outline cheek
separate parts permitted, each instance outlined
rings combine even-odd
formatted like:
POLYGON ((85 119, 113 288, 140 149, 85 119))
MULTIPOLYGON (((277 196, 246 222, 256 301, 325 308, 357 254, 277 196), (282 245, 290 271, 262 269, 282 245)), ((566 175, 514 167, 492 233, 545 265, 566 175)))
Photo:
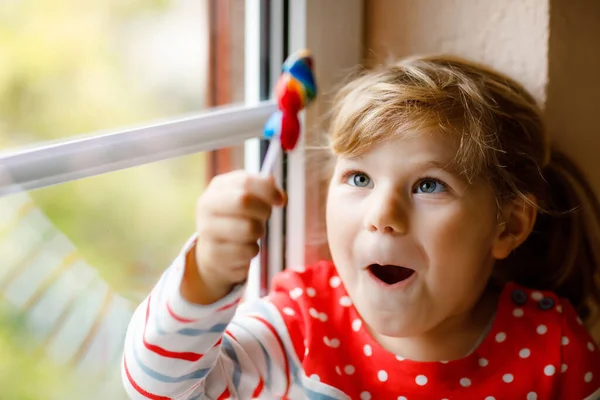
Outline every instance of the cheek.
POLYGON ((429 289, 433 294, 433 301, 439 309, 451 314, 459 314, 473 307, 487 284, 493 267, 490 257, 491 241, 489 230, 484 228, 487 223, 482 215, 477 216, 464 212, 457 212, 438 216, 435 221, 437 228, 424 233, 422 245, 428 256, 428 269, 426 278, 429 289))
POLYGON ((326 211, 326 223, 328 243, 335 263, 340 262, 351 257, 353 244, 354 239, 360 227, 360 216, 358 207, 349 200, 347 196, 333 190, 328 195, 326 211))
POLYGON ((461 207, 453 207, 441 208, 433 212, 425 212, 420 215, 421 222, 419 235, 432 266, 440 268, 444 271, 456 271, 464 268, 475 270, 481 268, 484 261, 490 253, 495 229, 495 220, 493 212, 487 212, 463 206, 461 207))

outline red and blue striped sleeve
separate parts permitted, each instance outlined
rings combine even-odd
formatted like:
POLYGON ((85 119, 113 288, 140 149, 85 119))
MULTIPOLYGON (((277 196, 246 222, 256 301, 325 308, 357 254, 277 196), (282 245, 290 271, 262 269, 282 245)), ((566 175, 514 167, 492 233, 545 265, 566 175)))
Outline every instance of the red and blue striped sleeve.
POLYGON ((133 399, 198 399, 206 397, 218 399, 237 398, 255 398, 266 392, 281 398, 290 397, 296 391, 302 371, 285 322, 275 305, 267 299, 258 300, 240 305, 244 290, 243 286, 238 287, 230 294, 213 305, 201 306, 187 303, 179 293, 186 252, 185 250, 165 273, 149 295, 134 313, 127 331, 122 367, 122 380, 128 395, 133 399))

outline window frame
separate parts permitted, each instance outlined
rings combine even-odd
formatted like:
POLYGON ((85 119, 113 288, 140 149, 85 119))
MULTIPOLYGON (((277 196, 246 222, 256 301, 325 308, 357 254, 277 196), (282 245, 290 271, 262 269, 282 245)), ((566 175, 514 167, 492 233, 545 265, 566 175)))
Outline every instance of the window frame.
POLYGON ((319 233, 324 227, 323 216, 323 203, 326 197, 325 188, 318 184, 322 181, 322 172, 307 163, 308 146, 320 145, 322 141, 319 136, 327 129, 327 116, 331 95, 352 69, 359 65, 363 61, 364 0, 292 0, 290 4, 289 47, 292 51, 304 48, 310 49, 315 60, 316 76, 319 94, 316 102, 303 113, 301 123, 305 128, 298 145, 289 155, 287 163, 288 206, 286 216, 286 267, 291 268, 300 268, 329 256, 325 243, 314 243, 315 233, 319 233))
MULTIPOLYGON (((275 171, 275 179, 288 191, 288 204, 285 210, 276 210, 269 223, 269 236, 264 239, 265 247, 269 249, 266 272, 261 275, 256 266, 249 281, 258 283, 258 288, 250 291, 262 295, 273 275, 285 267, 300 267, 315 260, 316 256, 309 248, 307 238, 316 225, 315 218, 319 218, 317 208, 324 194, 306 188, 316 179, 316 172, 306 168, 306 143, 314 142, 313 124, 324 117, 327 108, 323 93, 332 91, 348 69, 360 63, 362 58, 363 0, 245 0, 245 105, 210 109, 194 115, 173 118, 136 127, 66 139, 53 143, 41 143, 33 147, 0 154, 0 197, 8 194, 36 189, 193 153, 244 144, 244 168, 257 173, 266 147, 260 140, 264 123, 276 108, 273 102, 266 99, 279 74, 281 63, 287 53, 308 47, 315 58, 320 97, 300 118, 305 130, 296 149, 281 160, 275 171), (264 26, 271 26, 265 37, 264 26)), ((237 155, 227 154, 229 161, 237 155)))

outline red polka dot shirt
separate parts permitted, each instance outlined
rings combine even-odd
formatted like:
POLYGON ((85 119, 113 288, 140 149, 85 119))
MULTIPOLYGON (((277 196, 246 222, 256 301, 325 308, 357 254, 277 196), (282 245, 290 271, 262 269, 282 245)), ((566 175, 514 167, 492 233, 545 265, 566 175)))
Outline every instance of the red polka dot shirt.
POLYGON ((297 353, 301 360, 306 375, 339 389, 354 399, 573 399, 600 399, 600 352, 570 304, 551 293, 533 291, 508 283, 503 290, 495 318, 489 333, 475 351, 463 359, 447 362, 416 362, 398 357, 384 349, 371 337, 343 287, 333 265, 329 263, 321 263, 300 273, 286 272, 276 279, 274 302, 284 317, 297 353), (294 315, 290 312, 286 313, 286 307, 294 311, 294 315))

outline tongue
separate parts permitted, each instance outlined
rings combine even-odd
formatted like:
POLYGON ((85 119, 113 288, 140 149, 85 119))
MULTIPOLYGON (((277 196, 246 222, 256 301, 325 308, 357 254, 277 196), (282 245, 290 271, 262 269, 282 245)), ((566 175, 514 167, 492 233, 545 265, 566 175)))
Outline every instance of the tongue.
POLYGON ((389 265, 384 265, 374 264, 369 267, 372 274, 379 279, 387 284, 394 284, 402 281, 410 277, 414 272, 414 270, 407 268, 399 266, 389 265))

